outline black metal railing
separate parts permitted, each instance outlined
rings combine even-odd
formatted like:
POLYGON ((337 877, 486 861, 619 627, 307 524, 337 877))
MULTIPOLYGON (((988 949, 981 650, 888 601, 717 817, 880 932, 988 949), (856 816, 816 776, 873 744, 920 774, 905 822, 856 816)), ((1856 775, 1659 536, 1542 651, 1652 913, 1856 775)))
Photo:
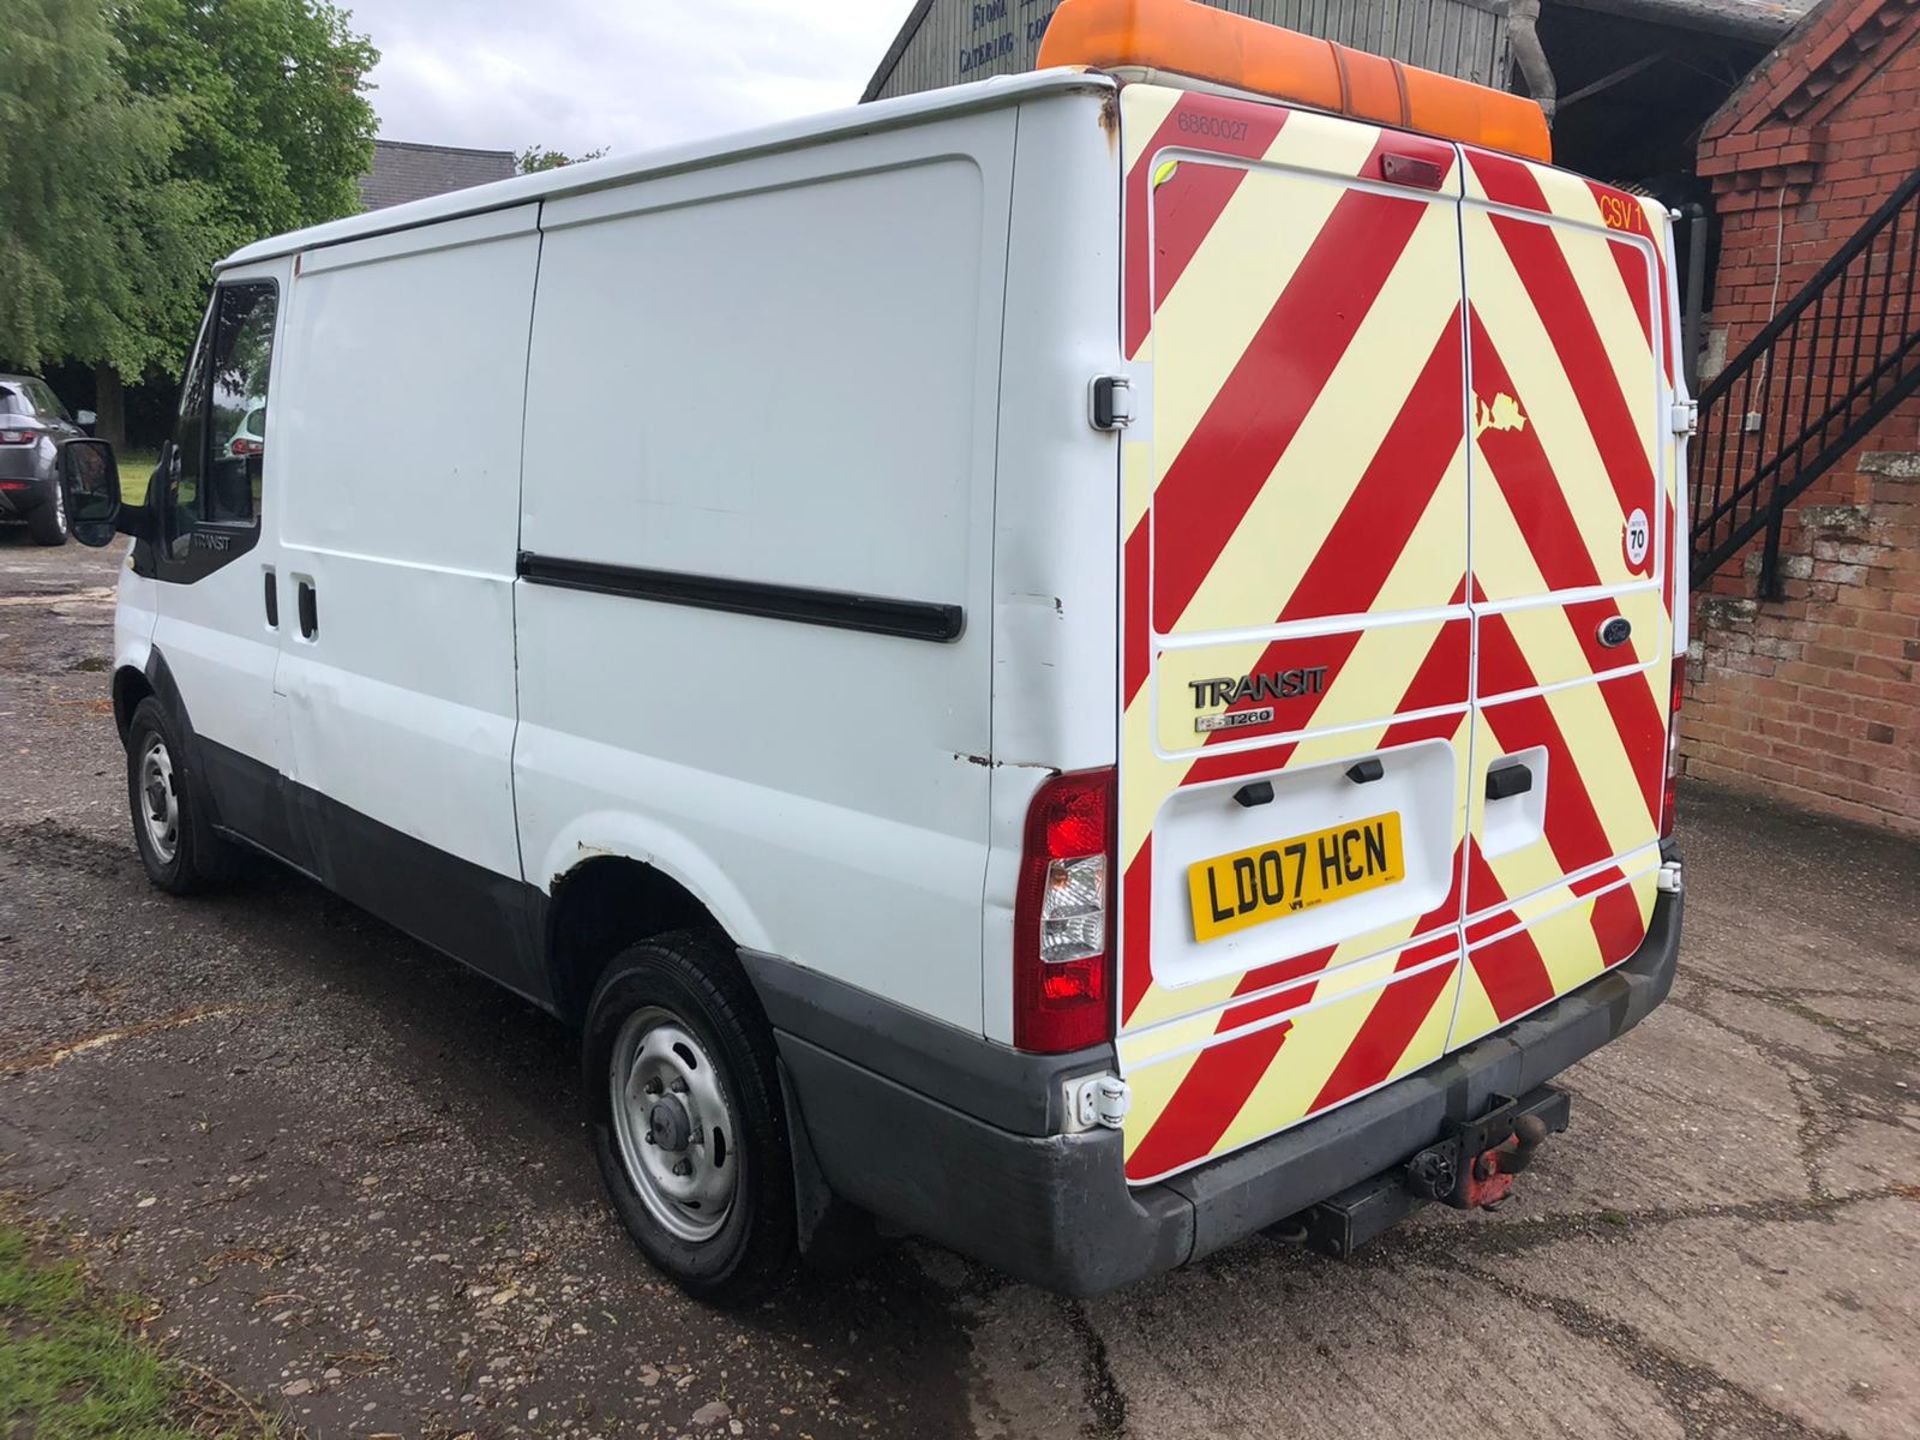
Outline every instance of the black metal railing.
POLYGON ((1699 395, 1698 428, 1690 450, 1693 511, 1691 581, 1696 588, 1755 539, 1764 534, 1759 573, 1761 596, 1779 598, 1779 552, 1782 528, 1791 502, 1856 445, 1899 403, 1920 388, 1920 303, 1916 303, 1916 259, 1920 257, 1920 171, 1914 172, 1699 395))

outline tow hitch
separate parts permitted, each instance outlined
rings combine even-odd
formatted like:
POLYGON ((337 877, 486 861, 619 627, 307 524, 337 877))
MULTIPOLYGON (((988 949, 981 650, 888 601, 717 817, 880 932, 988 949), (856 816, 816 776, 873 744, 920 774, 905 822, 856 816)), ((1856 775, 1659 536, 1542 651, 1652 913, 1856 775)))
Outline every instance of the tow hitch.
POLYGON ((1568 1122, 1571 1098, 1564 1092, 1545 1085, 1520 1101, 1497 1096, 1488 1112, 1477 1120, 1457 1125, 1449 1138, 1415 1155, 1405 1166, 1405 1185, 1419 1199, 1443 1202, 1459 1209, 1494 1208, 1511 1194, 1514 1175, 1525 1169, 1548 1134, 1565 1130, 1568 1122))
POLYGON ((1487 1112, 1473 1121, 1451 1122, 1447 1136, 1406 1161, 1338 1194, 1273 1229, 1281 1238, 1298 1239, 1324 1252, 1343 1259, 1427 1202, 1436 1201, 1461 1209, 1494 1208, 1511 1194, 1514 1176, 1526 1168, 1548 1135, 1566 1130, 1570 1111, 1570 1095, 1551 1086, 1543 1086, 1518 1099, 1495 1095, 1487 1112))

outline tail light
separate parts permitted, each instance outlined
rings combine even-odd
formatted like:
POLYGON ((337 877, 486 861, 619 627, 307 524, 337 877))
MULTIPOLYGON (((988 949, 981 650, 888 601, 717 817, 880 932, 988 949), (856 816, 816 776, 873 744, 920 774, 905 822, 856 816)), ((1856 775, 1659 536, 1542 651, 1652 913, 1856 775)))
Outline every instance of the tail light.
POLYGON ((1671 694, 1668 727, 1666 770, 1663 790, 1660 834, 1663 839, 1673 834, 1677 815, 1677 780, 1681 770, 1680 742, 1680 719, 1685 681, 1686 661, 1684 656, 1674 658, 1671 674, 1671 694))
POLYGON ((230 448, 232 455, 236 457, 250 457, 263 454, 264 448, 263 442, 258 440, 245 438, 239 438, 232 441, 230 448))
POLYGON ((0 428, 0 445, 30 445, 38 440, 41 432, 36 428, 0 428))
POLYGON ((1112 914, 1114 771, 1104 769, 1056 776, 1041 785, 1029 807, 1015 908, 1014 1044, 1022 1050, 1056 1053, 1082 1048, 1112 1037, 1112 914))

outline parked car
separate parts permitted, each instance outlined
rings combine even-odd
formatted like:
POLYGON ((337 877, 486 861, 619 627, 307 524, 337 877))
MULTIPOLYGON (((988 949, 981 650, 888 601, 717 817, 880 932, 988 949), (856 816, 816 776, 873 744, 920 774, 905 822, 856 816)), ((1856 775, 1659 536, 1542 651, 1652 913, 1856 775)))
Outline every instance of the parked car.
POLYGON ((948 88, 688 148, 521 178, 257 242, 223 260, 152 508, 118 506, 104 446, 69 444, 76 538, 138 537, 119 581, 113 689, 136 845, 154 885, 181 894, 220 879, 240 850, 266 852, 563 1018, 580 1033, 588 1134, 616 1212, 651 1260, 695 1295, 737 1301, 780 1279, 790 1257, 884 1227, 921 1234, 1024 1279, 1084 1296, 1196 1259, 1266 1226, 1344 1254, 1419 1203, 1497 1205, 1571 1103, 1549 1080, 1647 1015, 1673 982, 1683 906, 1669 779, 1686 621, 1685 398, 1667 211, 1549 164, 1545 120, 1532 102, 1339 49, 1338 79, 1304 95, 1255 52, 1329 53, 1221 9, 1134 0, 1064 0, 1047 34, 1084 37, 1043 73, 948 88), (1097 48, 1139 7, 1167 30, 1117 59, 1097 48), (220 444, 272 393, 263 455, 220 444), (582 376, 604 400, 582 424, 582 376))
POLYGON ((266 403, 262 397, 251 402, 239 425, 226 442, 225 450, 228 457, 251 458, 263 456, 265 447, 266 403))
POLYGON ((61 444, 70 439, 84 437, 95 416, 86 410, 74 418, 40 377, 0 374, 0 522, 24 522, 36 543, 52 546, 65 542, 69 529, 65 497, 57 479, 57 457, 61 444))

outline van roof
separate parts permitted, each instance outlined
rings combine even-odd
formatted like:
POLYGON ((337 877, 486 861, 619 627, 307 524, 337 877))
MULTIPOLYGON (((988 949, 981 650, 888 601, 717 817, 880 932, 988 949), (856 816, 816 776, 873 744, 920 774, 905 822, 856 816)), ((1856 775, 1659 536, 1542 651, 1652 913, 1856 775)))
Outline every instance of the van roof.
POLYGON ((614 187, 628 182, 794 148, 828 138, 900 128, 935 117, 1003 107, 1038 95, 1079 91, 1109 92, 1117 87, 1114 79, 1079 66, 1004 76, 831 111, 670 147, 606 158, 484 184, 337 220, 253 242, 216 263, 214 271, 315 248, 560 196, 614 187))

